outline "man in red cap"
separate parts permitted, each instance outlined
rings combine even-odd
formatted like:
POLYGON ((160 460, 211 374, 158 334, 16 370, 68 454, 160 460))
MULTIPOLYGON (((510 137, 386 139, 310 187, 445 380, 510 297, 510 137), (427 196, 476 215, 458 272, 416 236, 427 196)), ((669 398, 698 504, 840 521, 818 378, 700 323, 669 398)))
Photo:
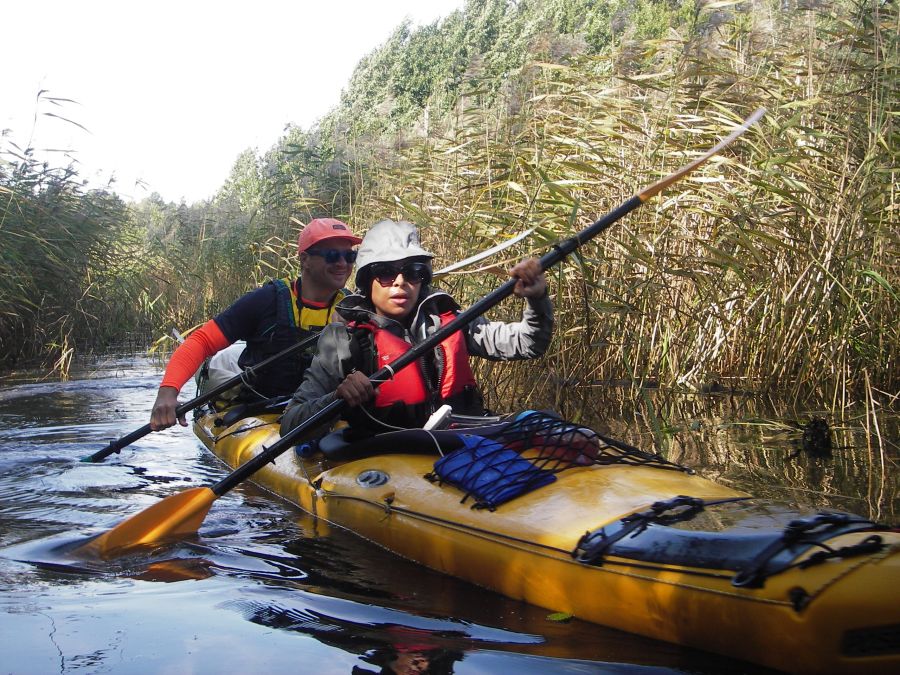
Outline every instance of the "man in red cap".
MULTIPOLYGON (((333 320, 335 306, 347 293, 344 288, 356 258, 354 247, 362 241, 342 222, 331 217, 311 220, 300 233, 298 247, 301 264, 301 278, 273 280, 245 295, 193 333, 174 352, 168 364, 151 413, 150 427, 155 431, 175 425, 178 392, 205 360, 239 340, 246 340, 246 345, 237 362, 241 369, 253 366, 320 330, 333 320)), ((259 373, 249 394, 261 398, 289 395, 296 390, 315 351, 315 343, 310 349, 284 357, 283 362, 275 364, 259 373)), ((188 424, 182 415, 177 421, 184 427, 188 424)))

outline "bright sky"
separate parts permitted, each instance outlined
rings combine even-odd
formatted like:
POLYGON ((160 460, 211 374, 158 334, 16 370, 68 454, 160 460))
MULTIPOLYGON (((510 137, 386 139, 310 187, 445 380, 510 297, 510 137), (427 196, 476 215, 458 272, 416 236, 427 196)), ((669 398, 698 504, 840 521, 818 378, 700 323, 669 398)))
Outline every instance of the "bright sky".
MULTIPOLYGON (((157 191, 166 201, 195 201, 209 197, 222 185, 239 153, 248 148, 268 151, 289 122, 306 129, 335 106, 359 59, 386 41, 393 29, 408 17, 417 25, 427 24, 464 6, 464 0, 255 0, 156 0, 152 3, 121 0, 9 0, 2 3, 4 67, 0 73, 0 130, 10 130, 0 144, 2 150, 9 139, 24 147, 65 149, 78 161, 78 174, 94 186, 106 184, 111 174, 115 175, 114 189, 124 198, 139 200, 157 191), (35 99, 42 88, 47 96, 75 100, 60 107, 35 99), (76 121, 88 131, 43 114, 48 112, 76 121)), ((50 164, 64 167, 70 161, 59 152, 50 164)))

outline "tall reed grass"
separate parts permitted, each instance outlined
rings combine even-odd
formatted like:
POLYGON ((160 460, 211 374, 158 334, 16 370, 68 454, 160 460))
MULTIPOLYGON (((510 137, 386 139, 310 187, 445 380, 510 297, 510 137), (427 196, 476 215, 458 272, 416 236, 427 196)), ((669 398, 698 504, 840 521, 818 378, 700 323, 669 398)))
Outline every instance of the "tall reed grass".
POLYGON ((125 204, 114 195, 104 191, 85 191, 73 168, 56 169, 35 159, 31 148, 20 149, 11 144, 4 149, 0 171, 0 258, 4 270, 0 278, 0 365, 7 367, 35 360, 66 377, 75 350, 101 346, 115 340, 128 331, 150 330, 151 324, 135 309, 141 290, 141 279, 149 270, 138 254, 140 236, 128 223, 125 204))
MULTIPOLYGON (((867 373, 883 404, 896 403, 899 335, 897 177, 898 23, 896 6, 868 1, 843 14, 839 4, 764 20, 764 13, 739 16, 689 40, 673 34, 667 40, 623 45, 615 52, 562 65, 532 63, 506 92, 502 105, 485 104, 477 82, 463 95, 451 125, 427 138, 403 138, 355 160, 381 169, 360 183, 351 219, 366 224, 386 215, 421 223, 428 242, 442 260, 452 260, 537 224, 539 235, 514 255, 545 252, 551 243, 576 231, 710 146, 756 106, 769 108, 764 122, 729 152, 571 257, 552 273, 559 331, 547 368, 483 366, 481 377, 492 381, 498 397, 622 379, 692 390, 733 387, 790 391, 797 401, 825 398, 838 408, 860 398, 867 373)), ((452 283, 463 303, 481 295, 494 284, 475 274, 452 283)))

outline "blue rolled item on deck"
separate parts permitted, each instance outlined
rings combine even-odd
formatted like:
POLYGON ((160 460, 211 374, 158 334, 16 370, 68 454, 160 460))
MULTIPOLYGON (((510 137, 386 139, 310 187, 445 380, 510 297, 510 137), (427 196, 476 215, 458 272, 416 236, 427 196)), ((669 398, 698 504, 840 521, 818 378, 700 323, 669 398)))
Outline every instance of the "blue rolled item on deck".
POLYGON ((294 450, 298 457, 305 459, 309 459, 318 452, 318 439, 312 439, 299 445, 295 446, 294 450))
POLYGON ((440 480, 455 485, 467 493, 462 502, 472 495, 477 499, 472 508, 486 508, 490 510, 520 495, 553 482, 557 479, 552 473, 539 469, 516 452, 491 439, 475 435, 461 435, 464 446, 439 459, 434 466, 434 473, 440 480))

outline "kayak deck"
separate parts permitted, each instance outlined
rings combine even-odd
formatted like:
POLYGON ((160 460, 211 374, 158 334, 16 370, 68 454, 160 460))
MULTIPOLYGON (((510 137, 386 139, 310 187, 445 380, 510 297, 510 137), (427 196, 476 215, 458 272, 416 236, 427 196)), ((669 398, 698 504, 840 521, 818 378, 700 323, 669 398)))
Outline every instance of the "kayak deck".
MULTIPOLYGON (((608 626, 796 672, 890 672, 900 666, 900 645, 895 634, 900 621, 900 537, 892 531, 878 534, 886 542, 870 555, 855 554, 811 564, 808 568, 790 567, 765 577, 760 587, 736 587, 734 570, 691 562, 691 548, 703 539, 685 533, 680 558, 644 551, 635 555, 613 545, 593 560, 578 560, 575 555, 589 532, 600 538, 659 503, 684 495, 707 502, 730 501, 748 496, 698 476, 646 466, 581 466, 557 473, 555 481, 490 510, 471 508, 460 488, 425 479, 440 456, 394 452, 345 461, 329 461, 320 454, 305 458, 288 451, 253 475, 253 481, 326 521, 346 528, 406 558, 517 599, 608 626)), ((204 444, 231 467, 241 465, 280 438, 274 416, 249 417, 227 428, 215 427, 216 414, 200 418, 194 428, 204 444)), ((872 531, 842 529, 827 541, 830 548, 862 547, 872 531)), ((621 539, 634 548, 651 527, 621 539)), ((809 547, 792 565, 812 557, 821 548, 809 547)))

